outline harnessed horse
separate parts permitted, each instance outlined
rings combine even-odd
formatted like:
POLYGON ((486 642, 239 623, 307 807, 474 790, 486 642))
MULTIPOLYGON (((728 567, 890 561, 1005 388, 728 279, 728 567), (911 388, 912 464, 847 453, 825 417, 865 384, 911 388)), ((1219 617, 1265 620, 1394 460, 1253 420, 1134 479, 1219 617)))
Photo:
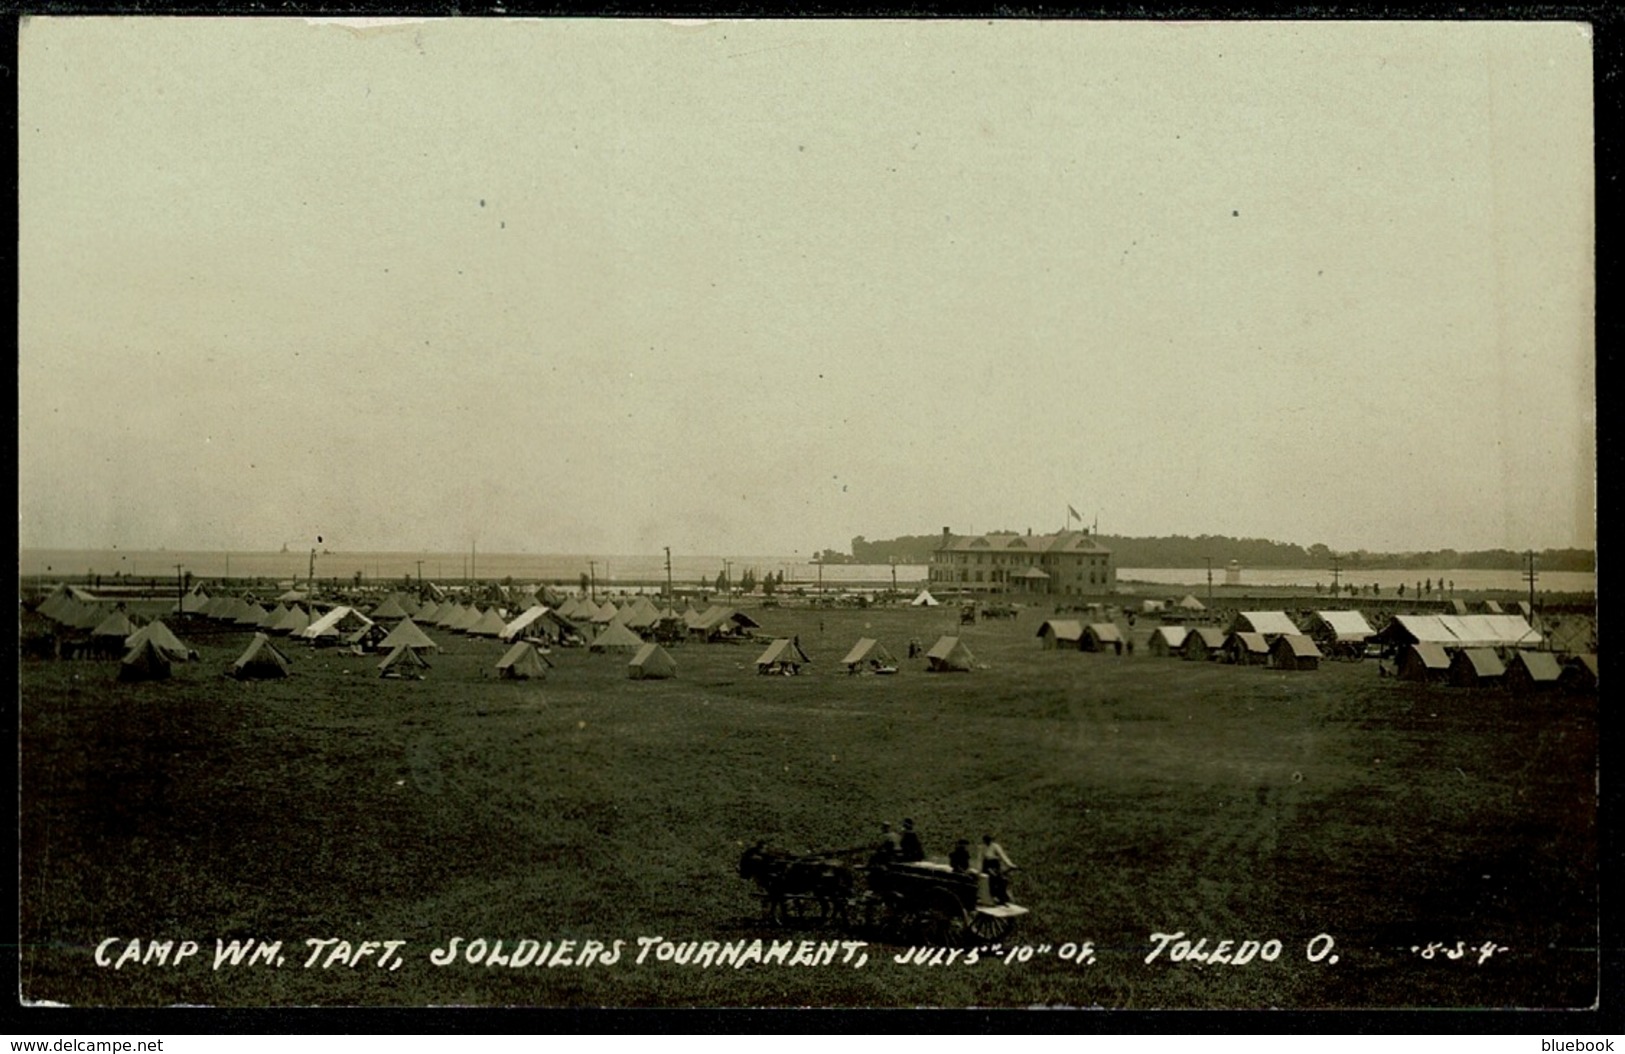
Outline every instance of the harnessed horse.
POLYGON ((763 894, 767 916, 782 925, 794 920, 819 921, 845 921, 855 886, 855 877, 852 868, 840 860, 823 855, 798 856, 782 850, 767 848, 759 841, 741 856, 738 869, 741 877, 754 881, 763 894))

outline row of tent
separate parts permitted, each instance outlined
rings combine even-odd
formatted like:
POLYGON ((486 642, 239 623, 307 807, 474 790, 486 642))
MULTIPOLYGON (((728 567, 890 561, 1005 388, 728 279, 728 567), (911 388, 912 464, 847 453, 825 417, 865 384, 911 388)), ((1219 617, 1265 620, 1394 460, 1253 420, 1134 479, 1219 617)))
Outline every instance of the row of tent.
POLYGON ((1271 635, 1250 631, 1226 632, 1214 627, 1165 626, 1157 627, 1151 636, 1147 649, 1153 656, 1182 658, 1194 660, 1221 660, 1240 665, 1267 665, 1277 669, 1298 670, 1316 669, 1324 654, 1314 638, 1302 633, 1283 633, 1271 635))
POLYGON ((1562 661, 1552 652, 1519 649, 1505 659, 1493 649, 1474 647, 1447 647, 1434 641, 1406 645, 1397 656, 1396 675, 1402 680, 1448 684, 1460 687, 1486 687, 1503 686, 1515 691, 1533 691, 1560 687, 1583 692, 1595 691, 1597 687, 1597 658, 1595 654, 1574 655, 1562 661))

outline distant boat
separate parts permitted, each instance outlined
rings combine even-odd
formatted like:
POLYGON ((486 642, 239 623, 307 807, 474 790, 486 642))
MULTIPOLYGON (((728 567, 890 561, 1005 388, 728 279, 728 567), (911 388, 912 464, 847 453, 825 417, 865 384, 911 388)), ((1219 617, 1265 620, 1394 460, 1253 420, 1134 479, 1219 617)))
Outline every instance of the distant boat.
POLYGON ((284 542, 281 548, 281 553, 285 554, 289 552, 288 544, 284 542))

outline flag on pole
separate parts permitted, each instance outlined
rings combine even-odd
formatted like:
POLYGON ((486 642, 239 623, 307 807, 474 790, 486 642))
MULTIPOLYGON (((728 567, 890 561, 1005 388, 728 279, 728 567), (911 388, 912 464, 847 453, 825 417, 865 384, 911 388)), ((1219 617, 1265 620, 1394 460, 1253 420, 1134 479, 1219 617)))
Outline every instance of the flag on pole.
POLYGON ((1068 512, 1071 518, 1077 520, 1081 523, 1082 519, 1081 515, 1069 503, 1068 508, 1068 512))

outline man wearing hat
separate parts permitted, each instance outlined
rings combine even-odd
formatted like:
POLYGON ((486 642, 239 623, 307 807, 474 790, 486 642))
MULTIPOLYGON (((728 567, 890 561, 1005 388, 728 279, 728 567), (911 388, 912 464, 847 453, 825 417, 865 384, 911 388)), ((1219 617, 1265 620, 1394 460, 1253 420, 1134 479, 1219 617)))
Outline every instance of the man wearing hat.
POLYGON ((918 862, 925 860, 925 852, 920 838, 914 828, 914 821, 910 818, 904 820, 900 846, 901 850, 901 859, 906 862, 918 862))

